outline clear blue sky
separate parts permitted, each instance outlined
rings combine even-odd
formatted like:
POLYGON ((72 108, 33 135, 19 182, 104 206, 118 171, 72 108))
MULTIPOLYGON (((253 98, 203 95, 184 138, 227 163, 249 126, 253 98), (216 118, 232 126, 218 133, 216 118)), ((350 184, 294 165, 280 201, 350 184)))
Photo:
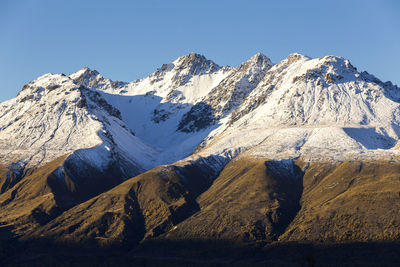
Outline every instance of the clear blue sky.
POLYGON ((265 54, 275 62, 282 60, 290 53, 297 52, 313 57, 318 57, 330 54, 346 57, 360 70, 366 70, 384 81, 390 80, 400 86, 400 1, 395 0, 357 1, 228 1, 221 0, 183 1, 132 1, 34 0, 28 1, 0 0, 0 101, 13 98, 24 84, 45 73, 71 73, 85 66, 96 69, 104 76, 116 80, 129 81, 149 75, 158 67, 190 52, 200 53, 219 64, 236 66, 258 52, 265 54))

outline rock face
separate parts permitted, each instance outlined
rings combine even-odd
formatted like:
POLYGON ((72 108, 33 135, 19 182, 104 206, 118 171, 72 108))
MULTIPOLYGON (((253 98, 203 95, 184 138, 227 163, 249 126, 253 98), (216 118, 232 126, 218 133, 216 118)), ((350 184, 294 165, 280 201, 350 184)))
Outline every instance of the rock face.
POLYGON ((273 64, 271 62, 268 58, 261 54, 257 54, 248 61, 242 64, 237 68, 233 70, 231 74, 221 81, 218 86, 214 87, 207 96, 191 108, 189 112, 184 115, 178 127, 178 131, 189 132, 198 131, 208 127, 217 122, 222 118, 227 116, 240 106, 243 101, 259 83, 265 75, 266 71, 271 68, 273 64))
POLYGON ((148 77, 128 83, 106 79, 94 70, 84 68, 70 75, 46 74, 24 86, 16 98, 0 104, 0 238, 7 239, 10 235, 26 242, 39 241, 84 245, 90 247, 141 246, 147 242, 161 240, 176 242, 180 240, 222 240, 248 243, 304 241, 320 242, 369 241, 396 241, 399 237, 398 203, 400 188, 400 167, 398 144, 400 129, 400 89, 389 82, 384 83, 366 72, 359 72, 345 58, 330 56, 314 59, 295 53, 275 65, 263 54, 257 54, 237 67, 221 67, 199 54, 191 53, 162 66, 148 77), (12 229, 4 235, 1 229, 12 229))

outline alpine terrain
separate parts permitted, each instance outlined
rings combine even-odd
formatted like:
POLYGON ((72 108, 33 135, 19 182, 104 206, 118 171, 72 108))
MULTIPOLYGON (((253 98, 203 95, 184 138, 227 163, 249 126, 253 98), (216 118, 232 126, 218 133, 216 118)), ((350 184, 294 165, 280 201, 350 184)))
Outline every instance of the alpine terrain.
POLYGON ((267 57, 259 53, 237 67, 221 66, 199 54, 191 53, 162 66, 149 76, 132 82, 112 81, 96 71, 85 67, 72 74, 46 74, 25 85, 15 98, 0 104, 0 264, 13 266, 52 265, 62 262, 67 265, 118 265, 127 263, 141 265, 219 265, 237 263, 241 265, 287 265, 294 262, 305 265, 319 263, 334 264, 346 251, 354 264, 394 264, 400 262, 400 257, 391 251, 399 248, 400 228, 400 88, 389 82, 383 82, 367 72, 360 72, 346 59, 334 55, 313 59, 296 53, 275 64, 267 57))

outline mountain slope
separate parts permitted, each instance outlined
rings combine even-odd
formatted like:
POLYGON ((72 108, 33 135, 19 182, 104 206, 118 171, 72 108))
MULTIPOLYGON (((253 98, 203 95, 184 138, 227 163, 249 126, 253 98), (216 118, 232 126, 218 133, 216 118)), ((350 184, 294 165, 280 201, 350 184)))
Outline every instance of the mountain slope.
POLYGON ((400 185, 400 166, 398 162, 376 161, 353 162, 331 163, 333 162, 317 163, 309 166, 303 177, 303 191, 300 210, 286 231, 279 239, 283 240, 312 240, 341 242, 346 241, 398 241, 400 236, 399 228, 400 222, 397 215, 400 209, 399 195, 400 185))
POLYGON ((50 237, 59 242, 92 242, 106 245, 124 242, 135 244, 143 239, 154 238, 170 230, 177 224, 190 216, 200 208, 195 199, 210 186, 212 181, 218 174, 213 166, 223 166, 225 162, 217 158, 210 158, 187 162, 181 162, 173 165, 157 167, 124 182, 110 190, 72 208, 42 227, 32 228, 26 238, 36 238, 42 235, 50 237))
POLYGON ((206 129, 202 132, 191 135, 176 132, 180 120, 185 113, 205 96, 227 76, 233 71, 231 67, 221 67, 199 54, 192 53, 177 59, 170 63, 163 65, 148 77, 128 83, 120 82, 113 82, 108 79, 104 79, 98 72, 85 68, 69 76, 75 83, 84 85, 99 93, 109 103, 121 111, 122 119, 135 133, 141 140, 158 148, 157 162, 154 166, 167 163, 169 164, 190 155, 198 144, 207 136, 210 130, 206 129))
POLYGON ((0 123, 1 127, 0 144, 2 149, 1 154, 1 161, 5 163, 14 163, 11 168, 24 168, 43 164, 65 154, 73 154, 70 156, 90 163, 99 168, 105 167, 114 158, 126 162, 127 167, 128 177, 151 166, 152 155, 157 152, 150 146, 145 144, 135 136, 121 120, 120 112, 108 103, 97 93, 77 84, 67 76, 47 74, 26 85, 16 98, 1 104, 0 109, 0 123))
POLYGON ((47 74, 27 84, 15 98, 0 104, 0 239, 13 235, 27 244, 36 240, 72 246, 79 244, 89 248, 143 248, 161 240, 174 244, 187 240, 240 242, 257 246, 287 242, 398 241, 398 208, 399 178, 400 89, 389 82, 384 83, 366 72, 359 72, 345 58, 330 56, 313 59, 294 53, 275 65, 264 55, 257 54, 236 68, 222 67, 200 55, 192 53, 162 66, 148 77, 131 82, 113 81, 103 77, 97 71, 85 68, 69 75, 47 74), (12 229, 4 234, 2 229, 12 229))
POLYGON ((210 92, 210 93, 199 102, 191 108, 189 112, 185 114, 179 124, 178 129, 179 131, 188 132, 198 131, 211 125, 226 116, 239 107, 242 102, 258 84, 265 75, 266 71, 273 65, 267 57, 259 53, 235 69, 215 87, 210 92))
POLYGON ((27 223, 40 224, 50 220, 65 210, 81 202, 85 201, 154 166, 155 157, 157 150, 141 141, 121 119, 120 112, 108 103, 96 92, 76 83, 67 76, 47 74, 25 86, 15 99, 0 104, 0 155, 2 166, 0 181, 1 185, 0 205, 2 206, 2 223, 14 223, 23 226, 23 222, 27 223))
POLYGON ((254 156, 258 155, 274 159, 295 158, 301 156, 320 159, 346 159, 384 157, 389 158, 397 155, 397 150, 393 149, 399 138, 399 88, 389 83, 383 83, 372 76, 365 73, 359 73, 346 59, 330 56, 317 59, 311 59, 295 53, 271 68, 258 85, 229 117, 221 127, 210 134, 200 147, 205 147, 202 151, 205 155, 219 153, 234 153, 252 148, 254 156))
POLYGON ((282 172, 280 162, 262 160, 262 159, 242 158, 232 161, 226 166, 208 190, 199 196, 197 200, 201 210, 164 235, 167 238, 189 240, 195 239, 212 240, 231 240, 236 241, 275 240, 280 236, 296 214, 300 207, 299 202, 301 195, 301 186, 302 172, 296 165, 288 164, 289 170, 282 172))

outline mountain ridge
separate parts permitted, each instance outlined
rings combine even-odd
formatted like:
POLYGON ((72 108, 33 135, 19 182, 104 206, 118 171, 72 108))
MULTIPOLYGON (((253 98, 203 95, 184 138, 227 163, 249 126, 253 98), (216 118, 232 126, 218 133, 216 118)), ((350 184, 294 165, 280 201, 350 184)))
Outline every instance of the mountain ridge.
POLYGON ((397 230, 398 220, 391 218, 398 208, 395 203, 399 192, 400 89, 389 82, 384 83, 366 72, 360 72, 346 59, 334 55, 313 59, 296 53, 275 64, 260 52, 236 67, 222 67, 198 54, 192 53, 162 66, 149 76, 132 82, 113 81, 86 67, 70 75, 46 74, 25 85, 16 98, 0 103, 0 226, 6 225, 18 239, 29 241, 46 239, 63 244, 84 244, 107 247, 119 244, 136 247, 150 240, 227 240, 254 244, 310 240, 314 242, 333 241, 397 240, 400 235, 397 230), (382 218, 385 232, 380 232, 376 217, 382 218))
MULTIPOLYGON (((396 110, 400 96, 397 92, 398 87, 389 82, 384 83, 366 72, 359 73, 346 58, 327 56, 315 59, 296 53, 290 55, 281 62, 274 64, 265 56, 259 52, 236 68, 221 67, 199 54, 191 53, 164 65, 148 77, 130 82, 113 81, 104 77, 97 71, 85 67, 67 76, 46 74, 24 86, 17 97, 20 102, 34 103, 53 91, 59 94, 74 87, 78 90, 85 90, 100 102, 94 104, 128 125, 121 125, 135 134, 138 138, 151 146, 159 147, 154 151, 170 151, 169 144, 175 144, 173 149, 182 151, 165 163, 171 163, 190 155, 199 144, 198 151, 207 144, 207 140, 222 136, 231 130, 236 131, 249 122, 258 127, 254 121, 262 115, 272 127, 292 128, 296 126, 319 125, 324 128, 342 123, 343 127, 376 128, 375 133, 371 132, 377 139, 383 138, 389 144, 398 139, 398 124, 399 112, 396 110), (352 109, 345 111, 344 106, 352 109), (375 112, 384 112, 381 116, 375 112), (250 121, 249 117, 256 118, 250 121)), ((78 108, 87 105, 86 96, 69 101, 75 102, 78 108)), ((357 131, 345 130, 346 135, 358 135, 357 131)), ((164 162, 153 163, 150 168, 164 162)), ((381 146, 385 145, 367 145, 363 147, 381 146)), ((3 132, 8 125, 4 122, 3 132)), ((165 152, 165 158, 171 157, 165 152)), ((3 112, 3 116, 11 112, 3 112)), ((19 117, 13 119, 18 121, 19 117)))

